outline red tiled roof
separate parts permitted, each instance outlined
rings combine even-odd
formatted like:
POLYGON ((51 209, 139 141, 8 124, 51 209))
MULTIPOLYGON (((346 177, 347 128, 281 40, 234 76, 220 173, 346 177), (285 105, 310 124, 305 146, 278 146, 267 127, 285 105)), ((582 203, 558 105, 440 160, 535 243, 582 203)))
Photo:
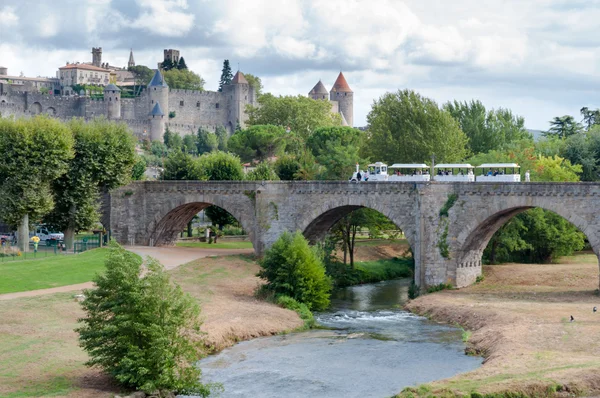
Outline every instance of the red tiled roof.
POLYGON ((351 88, 349 86, 342 72, 341 71, 331 91, 338 92, 352 92, 351 88))
POLYGON ((234 77, 232 81, 232 84, 248 84, 248 82, 244 76, 239 70, 234 77))
POLYGON ((91 65, 85 64, 80 64, 82 63, 78 64, 69 64, 65 66, 59 68, 60 70, 67 69, 78 69, 89 70, 93 71, 110 72, 106 69, 102 68, 91 65))

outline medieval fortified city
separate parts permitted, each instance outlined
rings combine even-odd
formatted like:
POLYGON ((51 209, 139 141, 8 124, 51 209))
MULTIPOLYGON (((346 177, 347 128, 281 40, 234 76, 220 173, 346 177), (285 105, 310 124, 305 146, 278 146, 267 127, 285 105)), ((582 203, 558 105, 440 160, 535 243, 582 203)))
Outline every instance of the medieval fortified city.
POLYGON ((34 397, 149 398, 179 397, 272 398, 455 398, 600 397, 600 51, 597 2, 490 0, 305 1, 215 0, 1 0, 0 5, 0 343, 0 398, 34 397))

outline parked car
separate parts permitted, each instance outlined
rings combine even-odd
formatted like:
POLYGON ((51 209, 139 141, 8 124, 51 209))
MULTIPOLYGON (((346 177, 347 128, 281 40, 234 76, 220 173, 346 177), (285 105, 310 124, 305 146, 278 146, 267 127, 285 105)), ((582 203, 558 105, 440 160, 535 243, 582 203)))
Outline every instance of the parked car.
POLYGON ((53 232, 49 231, 47 227, 43 226, 38 226, 35 230, 30 232, 30 238, 36 236, 40 238, 40 241, 43 241, 49 244, 48 240, 49 241, 60 241, 64 240, 64 234, 59 232, 53 232))

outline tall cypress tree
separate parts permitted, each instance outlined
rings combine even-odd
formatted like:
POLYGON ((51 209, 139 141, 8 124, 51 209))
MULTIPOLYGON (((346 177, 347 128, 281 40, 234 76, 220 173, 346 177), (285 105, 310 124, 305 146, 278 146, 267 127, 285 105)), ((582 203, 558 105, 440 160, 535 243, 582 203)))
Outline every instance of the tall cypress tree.
POLYGON ((182 70, 187 70, 188 68, 183 57, 181 57, 177 66, 177 69, 182 70))
POLYGON ((229 60, 224 60, 221 77, 220 80, 219 88, 218 92, 222 92, 223 86, 226 85, 231 84, 231 82, 233 78, 233 74, 230 65, 229 60))

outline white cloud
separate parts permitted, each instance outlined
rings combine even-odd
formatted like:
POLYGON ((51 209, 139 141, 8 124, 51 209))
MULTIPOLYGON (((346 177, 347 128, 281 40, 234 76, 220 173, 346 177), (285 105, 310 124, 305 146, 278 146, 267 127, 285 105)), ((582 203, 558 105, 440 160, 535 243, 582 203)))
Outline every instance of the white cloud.
POLYGON ((1 9, 0 10, 0 20, 4 26, 5 27, 9 27, 16 26, 19 21, 19 17, 16 15, 14 7, 7 6, 1 9))
POLYGON ((178 37, 186 35, 192 28, 195 16, 187 12, 188 5, 186 0, 136 0, 139 5, 146 10, 132 23, 132 27, 141 28, 145 30, 162 36, 173 37, 178 37))

